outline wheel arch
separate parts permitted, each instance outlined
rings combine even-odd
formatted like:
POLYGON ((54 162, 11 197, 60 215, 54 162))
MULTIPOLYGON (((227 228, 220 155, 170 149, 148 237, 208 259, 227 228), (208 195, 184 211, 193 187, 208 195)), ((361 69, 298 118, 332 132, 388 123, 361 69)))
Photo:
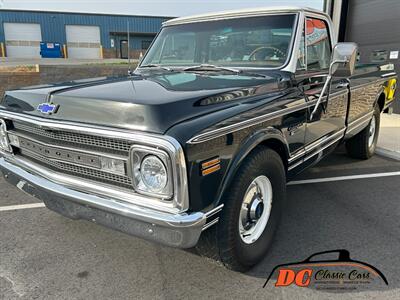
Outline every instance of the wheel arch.
POLYGON ((376 99, 374 103, 374 108, 376 104, 379 106, 381 112, 383 111, 385 106, 386 100, 386 96, 383 88, 382 88, 378 91, 376 99))
POLYGON ((224 194, 232 183, 234 176, 246 157, 252 153, 256 148, 261 147, 268 147, 277 152, 281 158, 285 168, 285 172, 287 172, 288 168, 289 149, 288 144, 282 132, 275 128, 270 128, 261 130, 251 136, 243 142, 229 164, 228 169, 220 186, 217 196, 216 205, 220 205, 223 200, 223 196, 224 194))

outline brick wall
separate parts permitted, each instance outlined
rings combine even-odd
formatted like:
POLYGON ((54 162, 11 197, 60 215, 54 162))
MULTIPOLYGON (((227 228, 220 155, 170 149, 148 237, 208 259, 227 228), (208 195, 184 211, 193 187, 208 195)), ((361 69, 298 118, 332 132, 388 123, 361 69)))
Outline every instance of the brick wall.
MULTIPOLYGON (((120 58, 120 49, 118 48, 103 48, 103 58, 107 59, 114 58, 120 58)), ((141 56, 140 55, 141 52, 143 56, 146 52, 146 50, 138 49, 131 49, 130 51, 130 55, 132 59, 137 59, 141 56)))
POLYGON ((1 72, 0 75, 0 100, 3 96, 6 90, 15 89, 20 87, 40 84, 40 77, 38 73, 32 72, 28 72, 24 73, 20 72, 1 72))
POLYGON ((125 65, 59 65, 55 66, 45 65, 39 67, 39 72, 18 72, 12 71, 0 72, 0 99, 4 96, 4 91, 29 86, 43 84, 62 82, 80 79, 89 78, 108 76, 126 75, 128 67, 125 65))

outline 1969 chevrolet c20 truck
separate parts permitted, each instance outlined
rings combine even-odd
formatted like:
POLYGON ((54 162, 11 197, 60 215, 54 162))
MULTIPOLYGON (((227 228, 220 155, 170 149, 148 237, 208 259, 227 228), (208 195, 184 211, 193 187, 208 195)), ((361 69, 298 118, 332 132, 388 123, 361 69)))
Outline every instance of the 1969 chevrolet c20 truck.
POLYGON ((20 189, 42 200, 48 208, 70 218, 89 220, 145 239, 180 248, 197 248, 200 253, 212 255, 234 270, 246 270, 262 259, 271 244, 280 214, 285 208, 286 183, 297 174, 320 160, 343 142, 350 156, 366 160, 374 154, 379 131, 380 115, 394 100, 396 74, 375 65, 356 65, 357 47, 355 43, 336 43, 329 17, 322 12, 298 8, 269 8, 226 12, 174 19, 166 22, 136 70, 125 77, 96 79, 8 91, 0 104, 1 142, 0 169, 6 180, 20 189))

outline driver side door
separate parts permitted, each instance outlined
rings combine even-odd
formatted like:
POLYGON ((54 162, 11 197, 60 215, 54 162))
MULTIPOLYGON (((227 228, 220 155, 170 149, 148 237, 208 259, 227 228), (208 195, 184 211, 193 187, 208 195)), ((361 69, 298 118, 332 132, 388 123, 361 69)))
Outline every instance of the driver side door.
POLYGON ((297 81, 305 82, 302 86, 305 99, 308 105, 305 140, 305 145, 304 168, 318 161, 326 154, 333 149, 343 136, 345 131, 345 126, 349 93, 349 84, 346 79, 334 78, 331 83, 327 94, 323 99, 316 112, 311 118, 312 111, 313 111, 327 77, 331 60, 332 48, 333 44, 331 38, 327 21, 325 20, 312 17, 306 17, 305 28, 303 39, 303 57, 299 61, 298 71, 296 75, 297 81))

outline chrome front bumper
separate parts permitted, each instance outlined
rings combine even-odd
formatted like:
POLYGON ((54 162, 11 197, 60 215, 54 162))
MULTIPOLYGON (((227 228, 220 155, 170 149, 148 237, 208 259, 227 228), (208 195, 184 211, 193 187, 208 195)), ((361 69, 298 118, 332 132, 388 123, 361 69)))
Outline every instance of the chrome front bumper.
POLYGON ((215 219, 211 221, 207 220, 222 208, 217 208, 205 213, 201 212, 176 214, 163 212, 143 207, 115 199, 95 195, 75 190, 56 183, 18 166, 11 161, 0 156, 0 170, 7 182, 17 187, 21 190, 43 201, 48 208, 70 218, 88 220, 144 239, 179 248, 190 248, 196 245, 202 231, 215 223, 215 219))

